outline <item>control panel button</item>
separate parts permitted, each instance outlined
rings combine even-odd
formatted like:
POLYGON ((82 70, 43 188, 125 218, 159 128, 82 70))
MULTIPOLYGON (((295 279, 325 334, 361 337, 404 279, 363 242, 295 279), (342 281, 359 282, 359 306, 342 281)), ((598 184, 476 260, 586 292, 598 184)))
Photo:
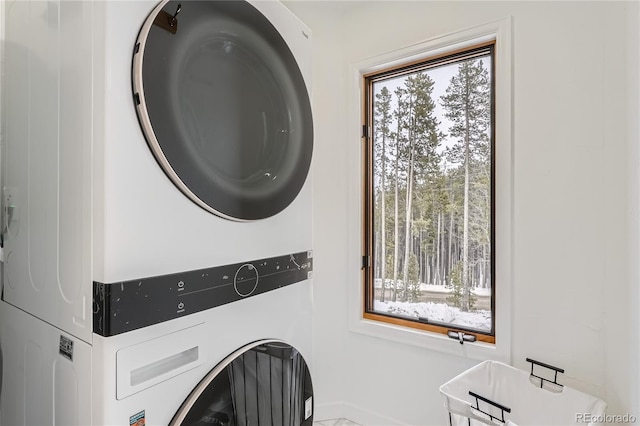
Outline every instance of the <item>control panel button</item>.
POLYGON ((244 297, 250 296, 254 292, 257 287, 259 279, 259 273, 253 264, 248 263, 242 265, 235 273, 233 282, 234 286, 234 289, 239 296, 244 297))

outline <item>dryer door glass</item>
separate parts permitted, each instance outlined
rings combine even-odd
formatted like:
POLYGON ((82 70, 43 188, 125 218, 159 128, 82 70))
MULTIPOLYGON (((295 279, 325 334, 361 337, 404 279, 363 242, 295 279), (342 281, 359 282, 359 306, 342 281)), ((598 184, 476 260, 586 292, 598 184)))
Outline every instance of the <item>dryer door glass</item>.
POLYGON ((279 342, 259 342, 241 350, 225 360, 207 375, 187 399, 172 421, 170 425, 195 425, 243 426, 256 425, 311 426, 313 421, 312 385, 308 368, 300 353, 289 345, 279 342))
POLYGON ((140 123, 148 143, 158 162, 175 185, 194 202, 210 212, 229 219, 254 220, 272 216, 284 209, 294 200, 306 179, 311 159, 313 135, 311 110, 306 85, 296 60, 284 39, 266 17, 249 3, 242 1, 167 1, 157 7, 142 28, 134 57, 133 78, 134 93, 140 123))

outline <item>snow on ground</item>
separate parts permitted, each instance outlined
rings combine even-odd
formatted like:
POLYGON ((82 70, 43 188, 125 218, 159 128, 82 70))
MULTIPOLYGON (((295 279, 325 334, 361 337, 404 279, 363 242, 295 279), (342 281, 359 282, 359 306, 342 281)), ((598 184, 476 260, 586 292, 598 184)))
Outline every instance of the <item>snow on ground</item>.
MULTIPOLYGON (((406 302, 381 302, 376 300, 374 304, 374 310, 381 313, 387 313, 399 316, 427 319, 435 322, 468 327, 484 331, 491 331, 491 312, 486 310, 479 310, 471 312, 463 312, 458 308, 450 306, 445 303, 427 302, 418 302, 414 303, 406 302)), ((441 285, 437 285, 420 283, 420 291, 424 293, 434 293, 447 294, 452 293, 453 288, 441 285)), ((477 296, 491 297, 491 288, 474 288, 470 291, 477 296)), ((374 286, 379 290, 382 286, 382 280, 377 278, 374 282, 374 286)), ((393 288, 393 280, 387 279, 386 284, 387 288, 393 288)), ((401 281, 398 281, 398 288, 403 288, 401 281)))
MULTIPOLYGON (((452 288, 443 285, 439 285, 420 283, 419 287, 421 291, 427 292, 442 293, 450 293, 454 290, 452 288)), ((473 288, 471 291, 478 296, 491 296, 491 288, 473 288)), ((381 288, 382 280, 378 278, 374 282, 375 288, 381 288)), ((387 278, 386 282, 387 288, 393 288, 393 281, 387 278)), ((398 288, 403 288, 402 281, 398 281, 398 288)))
POLYGON ((388 313, 395 315, 426 319, 437 322, 468 327, 484 331, 491 331, 491 312, 483 310, 471 312, 463 312, 458 308, 449 306, 443 303, 423 302, 416 303, 404 302, 381 302, 376 300, 374 304, 374 308, 375 312, 388 313))
MULTIPOLYGON (((452 293, 452 288, 440 285, 427 284, 421 283, 420 288, 421 291, 431 292, 446 293, 452 293)), ((491 288, 474 288, 470 291, 476 295, 481 296, 491 296, 491 288)))

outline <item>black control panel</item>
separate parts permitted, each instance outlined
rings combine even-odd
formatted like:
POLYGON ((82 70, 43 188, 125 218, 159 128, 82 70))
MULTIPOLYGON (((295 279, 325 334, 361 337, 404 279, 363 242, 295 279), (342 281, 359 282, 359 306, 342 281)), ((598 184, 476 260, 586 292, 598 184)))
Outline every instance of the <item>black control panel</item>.
POLYGON ((106 283, 94 282, 93 305, 93 332, 106 337, 119 334, 202 311, 290 285, 310 278, 313 266, 311 252, 301 252, 293 254, 191 271, 114 283, 106 283))

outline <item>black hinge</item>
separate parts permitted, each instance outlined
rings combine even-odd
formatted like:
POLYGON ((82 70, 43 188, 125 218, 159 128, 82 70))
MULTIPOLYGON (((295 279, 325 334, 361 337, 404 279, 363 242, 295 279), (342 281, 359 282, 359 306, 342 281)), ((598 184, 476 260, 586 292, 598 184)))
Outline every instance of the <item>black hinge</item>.
POLYGON ((362 127, 362 138, 369 138, 368 126, 365 123, 362 127))
POLYGON ((364 255, 366 256, 362 256, 362 269, 363 269, 367 268, 371 266, 370 257, 371 256, 364 255))

